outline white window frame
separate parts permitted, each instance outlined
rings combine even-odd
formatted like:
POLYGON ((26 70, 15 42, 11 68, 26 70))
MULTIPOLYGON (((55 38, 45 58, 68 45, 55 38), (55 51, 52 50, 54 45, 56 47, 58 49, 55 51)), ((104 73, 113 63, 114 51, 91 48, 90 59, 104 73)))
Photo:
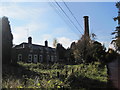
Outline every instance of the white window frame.
POLYGON ((32 54, 29 54, 28 57, 28 62, 32 62, 32 54), (30 59, 30 57, 31 57, 31 58, 30 59))
POLYGON ((22 61, 22 54, 18 54, 18 61, 22 61))

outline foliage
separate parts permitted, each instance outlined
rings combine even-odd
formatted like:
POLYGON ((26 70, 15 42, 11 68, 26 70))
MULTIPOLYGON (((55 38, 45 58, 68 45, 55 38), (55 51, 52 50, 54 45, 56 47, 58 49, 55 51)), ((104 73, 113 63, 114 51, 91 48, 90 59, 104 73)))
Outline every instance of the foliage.
POLYGON ((105 50, 106 50, 104 46, 100 43, 97 41, 92 40, 89 38, 84 38, 84 37, 80 39, 76 44, 75 48, 73 49, 73 53, 75 57, 76 62, 79 63, 88 63, 96 61, 103 62, 105 62, 102 60, 105 60, 105 56, 106 54, 105 50))
POLYGON ((112 40, 112 42, 114 45, 117 51, 120 51, 120 27, 116 27, 115 33, 114 31, 112 34, 113 35, 115 35, 114 40, 112 40))
POLYGON ((2 87, 5 88, 69 88, 73 89, 77 87, 82 90, 82 89, 85 90, 88 88, 96 88, 105 87, 105 86, 107 82, 107 71, 106 66, 103 66, 103 68, 101 68, 101 64, 98 62, 88 64, 70 65, 65 65, 56 63, 54 64, 44 64, 38 63, 36 64, 32 63, 28 63, 18 62, 18 66, 11 66, 9 69, 11 70, 8 70, 8 68, 4 68, 3 78, 3 82, 2 87))
POLYGON ((13 36, 11 32, 10 24, 8 18, 4 16, 4 18, 3 16, 0 22, 2 22, 2 63, 5 64, 10 64, 11 62, 11 51, 13 43, 12 44, 13 36))
POLYGON ((94 41, 91 48, 91 52, 90 56, 93 56, 91 57, 94 61, 105 62, 102 60, 105 60, 105 56, 106 54, 105 50, 106 50, 104 46, 102 46, 102 44, 96 41, 94 41))
POLYGON ((113 49, 109 48, 106 54, 106 61, 104 62, 108 63, 113 61, 117 58, 119 54, 115 51, 113 49))
MULTIPOLYGON (((111 43, 113 43, 117 51, 120 51, 120 25, 119 27, 120 23, 120 17, 118 13, 118 16, 114 18, 114 21, 118 20, 118 27, 116 27, 116 29, 113 33, 112 31, 112 35, 115 35, 114 40, 113 39, 111 43)), ((116 6, 119 10, 119 3, 120 2, 116 3, 116 6)))
POLYGON ((53 47, 55 47, 56 49, 58 41, 56 40, 58 39, 54 38, 53 43, 53 47))

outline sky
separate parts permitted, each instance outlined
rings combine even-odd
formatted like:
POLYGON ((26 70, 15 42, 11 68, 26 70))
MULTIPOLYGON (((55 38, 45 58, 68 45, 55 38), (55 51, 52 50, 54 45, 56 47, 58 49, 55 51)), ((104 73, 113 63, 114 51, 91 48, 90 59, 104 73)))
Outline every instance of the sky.
POLYGON ((73 41, 77 41, 81 37, 84 32, 84 21, 83 16, 89 16, 89 24, 90 34, 93 33, 95 33, 97 35, 96 40, 100 42, 106 46, 107 48, 111 45, 109 45, 112 40, 113 36, 111 34, 115 29, 116 25, 117 27, 117 22, 116 22, 112 19, 117 16, 118 9, 116 8, 115 3, 116 2, 66 2, 67 5, 74 15, 78 21, 80 25, 76 22, 69 11, 65 6, 63 2, 58 2, 59 4, 69 17, 75 25, 79 30, 79 31, 72 25, 68 19, 56 4, 55 2, 3 2, 1 3, 0 4, 0 17, 5 16, 7 16, 10 22, 12 32, 14 39, 13 38, 13 43, 17 45, 23 42, 27 42, 28 38, 28 36, 31 36, 32 38, 32 43, 37 44, 44 45, 44 41, 46 40, 48 41, 48 45, 52 47, 53 45, 53 41, 55 38, 59 41, 58 42, 62 44, 65 48, 70 47, 70 45, 73 41))

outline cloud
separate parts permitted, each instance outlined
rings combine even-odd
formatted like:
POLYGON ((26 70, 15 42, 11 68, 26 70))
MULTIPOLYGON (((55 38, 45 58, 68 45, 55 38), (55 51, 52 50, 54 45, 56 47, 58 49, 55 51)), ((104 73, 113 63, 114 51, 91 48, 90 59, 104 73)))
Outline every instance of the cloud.
POLYGON ((60 37, 58 38, 57 38, 59 43, 60 43, 66 48, 70 47, 71 43, 76 40, 72 40, 68 38, 64 37, 60 37))
POLYGON ((15 32, 11 32, 13 33, 14 40, 13 38, 13 43, 16 44, 20 44, 22 42, 20 41, 25 42, 27 36, 27 32, 26 27, 14 27, 13 30, 15 32))
POLYGON ((18 44, 24 41, 26 42, 28 36, 30 36, 34 33, 38 34, 36 33, 39 32, 43 30, 45 30, 43 29, 47 26, 43 23, 30 23, 28 24, 27 24, 23 26, 17 26, 11 27, 14 38, 13 43, 18 44))
POLYGON ((23 5, 21 5, 18 3, 4 3, 6 4, 1 4, 0 7, 0 17, 5 16, 7 16, 9 18, 12 32, 13 34, 14 40, 13 38, 13 43, 16 44, 20 44, 22 42, 27 42, 28 33, 30 35, 32 35, 36 33, 46 29, 47 25, 47 23, 42 22, 41 18, 40 17, 44 16, 49 9, 50 8, 45 7, 47 8, 43 8, 42 6, 38 7, 34 6, 36 7, 32 6, 34 7, 30 6, 30 4, 28 3, 24 3, 28 5, 27 6, 23 5))
MULTIPOLYGON (((64 27, 66 26, 59 27, 55 27, 55 29, 53 29, 53 26, 52 29, 53 31, 50 32, 51 27, 50 29, 51 21, 50 23, 48 19, 48 22, 44 21, 42 17, 44 17, 46 15, 46 11, 48 15, 49 11, 50 12, 48 7, 44 8, 40 6, 38 8, 37 6, 35 7, 29 6, 29 5, 25 7, 25 5, 20 5, 16 3, 12 4, 12 3, 8 5, 7 4, 0 6, 0 15, 2 16, 4 15, 9 17, 7 18, 9 18, 13 21, 11 27, 12 32, 14 37, 13 43, 15 44, 19 44, 23 42, 27 42, 28 32, 29 29, 29 35, 32 35, 33 37, 33 43, 38 44, 44 45, 44 41, 47 40, 48 40, 49 46, 51 46, 52 48, 53 38, 57 38, 59 42, 60 43, 66 48, 70 46, 70 45, 73 40, 68 38, 67 37, 69 36, 73 36, 73 34, 69 32, 68 34, 68 28, 64 27), (62 37, 65 36, 66 36, 66 37, 62 37), (19 22, 16 22, 17 21, 19 22), (47 31, 48 30, 50 31, 47 31)), ((11 24, 11 21, 10 22, 11 24)))
POLYGON ((49 8, 44 8, 40 7, 39 9, 37 8, 38 9, 34 8, 33 8, 29 6, 24 7, 26 6, 21 6, 18 4, 12 3, 8 3, 10 4, 1 5, 0 8, 0 16, 5 16, 15 19, 23 19, 21 20, 26 19, 30 19, 37 18, 37 16, 44 15, 44 14, 48 9, 49 8))

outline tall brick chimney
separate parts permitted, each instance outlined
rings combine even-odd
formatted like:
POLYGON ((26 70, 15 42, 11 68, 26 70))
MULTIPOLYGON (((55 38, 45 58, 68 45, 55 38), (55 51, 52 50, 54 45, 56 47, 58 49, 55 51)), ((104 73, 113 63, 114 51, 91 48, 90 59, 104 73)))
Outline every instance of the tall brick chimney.
POLYGON ((89 37, 89 22, 88 18, 90 17, 87 16, 82 17, 84 18, 84 35, 89 37))

